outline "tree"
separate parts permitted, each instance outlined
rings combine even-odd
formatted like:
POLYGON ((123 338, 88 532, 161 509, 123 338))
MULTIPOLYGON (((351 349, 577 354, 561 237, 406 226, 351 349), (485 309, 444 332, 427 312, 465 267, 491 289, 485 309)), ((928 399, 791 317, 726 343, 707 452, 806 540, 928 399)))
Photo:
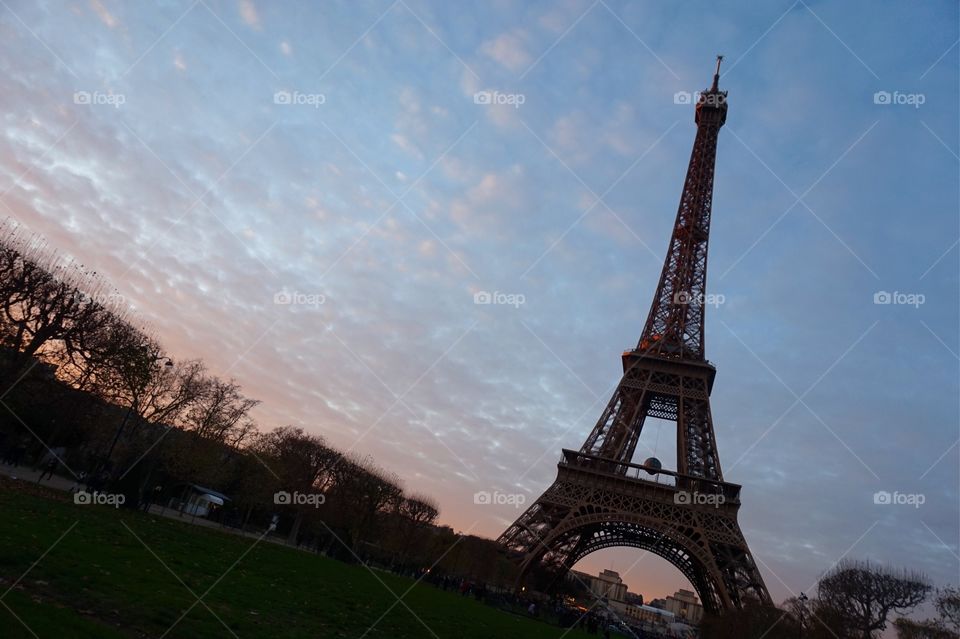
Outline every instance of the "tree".
MULTIPOLYGON (((319 495, 327 491, 334 480, 333 469, 341 457, 340 453, 326 444, 323 438, 305 433, 302 429, 286 426, 260 436, 251 448, 251 452, 260 458, 273 475, 276 482, 277 491, 284 491, 293 496, 298 493, 319 495)), ((300 528, 309 509, 316 510, 317 499, 310 503, 279 505, 294 511, 294 521, 288 536, 288 542, 295 544, 299 536, 300 528)))
POLYGON ((924 621, 920 622, 904 618, 898 618, 893 624, 896 630, 898 639, 957 639, 957 633, 945 628, 939 623, 932 621, 924 621))
POLYGON ((437 504, 429 497, 422 495, 414 495, 407 497, 401 496, 396 502, 396 509, 393 517, 395 524, 393 528, 394 546, 396 553, 401 564, 406 563, 409 558, 418 537, 423 537, 425 530, 433 525, 439 513, 437 504))
POLYGON ((799 634, 798 622, 788 610, 783 610, 771 605, 750 605, 740 609, 729 610, 720 615, 706 615, 700 624, 701 638, 706 639, 795 639, 799 634))
POLYGON ((114 451, 124 434, 131 445, 130 456, 138 461, 160 439, 153 429, 148 433, 150 441, 142 442, 137 439, 141 425, 170 426, 175 424, 179 416, 201 396, 207 385, 204 364, 197 359, 176 364, 164 354, 156 340, 128 324, 121 324, 115 328, 108 356, 101 362, 101 371, 98 375, 97 387, 104 400, 126 408, 102 462, 102 466, 109 466, 114 451))
POLYGON ((215 377, 209 377, 199 383, 199 390, 196 398, 185 412, 181 424, 184 429, 190 431, 203 438, 226 444, 232 447, 238 447, 253 433, 254 427, 248 416, 249 411, 258 405, 260 401, 247 398, 242 394, 240 386, 233 380, 225 381, 215 377))
POLYGON ((58 258, 35 239, 27 240, 9 232, 0 241, 0 343, 10 350, 0 370, 0 397, 6 395, 13 386, 30 373, 40 357, 57 365, 77 349, 82 349, 85 338, 106 322, 113 311, 102 301, 108 297, 102 294, 104 287, 98 276, 75 262, 58 258))
POLYGON ((871 639, 886 628, 888 616, 893 612, 904 613, 923 602, 932 588, 923 574, 894 570, 877 566, 865 561, 851 561, 845 560, 821 579, 818 585, 818 600, 821 605, 837 612, 840 618, 848 620, 857 639, 871 639))
POLYGON ((960 631, 960 592, 956 587, 949 586, 938 590, 934 603, 939 616, 937 620, 916 621, 904 618, 897 619, 894 623, 899 639, 958 639, 960 631))
POLYGON ((938 590, 935 602, 935 606, 940 617, 940 621, 943 626, 952 630, 956 634, 960 633, 960 590, 953 586, 949 586, 942 589, 938 590))
POLYGON ((378 516, 395 507, 402 496, 402 489, 398 477, 375 465, 369 457, 345 456, 336 464, 334 482, 329 494, 330 513, 345 536, 342 541, 353 550, 364 536, 371 538, 376 531, 378 516))

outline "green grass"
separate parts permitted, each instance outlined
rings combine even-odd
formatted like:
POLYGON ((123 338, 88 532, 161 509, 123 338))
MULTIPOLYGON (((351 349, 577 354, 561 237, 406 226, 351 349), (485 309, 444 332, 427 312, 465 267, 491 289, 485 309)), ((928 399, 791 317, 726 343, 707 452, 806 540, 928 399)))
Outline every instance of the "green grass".
MULTIPOLYGON (((22 493, 23 485, 0 480, 0 594, 0 637, 15 639, 36 637, 109 639, 159 637, 200 639, 238 636, 242 639, 344 637, 396 638, 427 637, 478 639, 522 637, 528 639, 559 637, 566 631, 540 622, 502 612, 467 598, 404 578, 276 545, 157 517, 101 506, 79 506, 55 496, 22 493), (400 605, 390 590, 398 596, 408 591, 400 605), (25 573, 15 588, 6 592, 25 573)), ((588 636, 576 630, 565 635, 571 639, 581 639, 588 636)))

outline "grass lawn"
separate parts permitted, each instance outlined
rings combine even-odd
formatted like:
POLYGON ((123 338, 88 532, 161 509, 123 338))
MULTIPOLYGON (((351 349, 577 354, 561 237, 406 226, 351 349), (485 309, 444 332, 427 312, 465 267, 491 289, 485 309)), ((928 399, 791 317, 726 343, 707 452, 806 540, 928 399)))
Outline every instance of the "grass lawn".
MULTIPOLYGON (((271 638, 379 637, 500 638, 557 638, 566 631, 540 622, 508 614, 471 600, 412 580, 264 542, 106 506, 77 506, 63 497, 37 492, 28 485, 0 480, 0 637, 13 639, 50 638, 116 639, 138 637, 205 638, 238 636, 242 639, 271 638)), ((589 635, 573 630, 564 636, 581 639, 589 635)))

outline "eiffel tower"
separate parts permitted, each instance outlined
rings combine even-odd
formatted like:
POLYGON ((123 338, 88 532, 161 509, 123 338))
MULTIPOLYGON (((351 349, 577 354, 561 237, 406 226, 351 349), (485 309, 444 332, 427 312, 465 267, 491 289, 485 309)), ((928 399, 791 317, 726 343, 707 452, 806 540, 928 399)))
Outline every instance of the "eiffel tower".
POLYGON ((519 587, 537 565, 561 575, 582 558, 599 549, 618 546, 634 547, 657 554, 676 566, 695 588, 705 609, 714 613, 751 603, 772 601, 737 522, 741 486, 723 481, 712 421, 709 399, 717 370, 704 355, 704 310, 709 300, 706 296, 707 255, 717 140, 727 112, 727 92, 718 90, 721 55, 718 59, 712 87, 700 94, 695 107, 696 135, 670 244, 648 317, 637 347, 622 354, 623 377, 593 430, 579 451, 563 449, 556 481, 497 539, 520 563, 519 587), (652 457, 640 465, 631 461, 647 416, 676 422, 677 470, 666 470, 652 457))

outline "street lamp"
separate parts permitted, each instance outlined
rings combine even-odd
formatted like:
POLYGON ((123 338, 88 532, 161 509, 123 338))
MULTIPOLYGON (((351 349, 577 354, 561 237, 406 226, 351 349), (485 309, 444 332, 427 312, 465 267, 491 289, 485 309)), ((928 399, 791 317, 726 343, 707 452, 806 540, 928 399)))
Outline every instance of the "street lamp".
MULTIPOLYGON (((127 410, 123 419, 118 427, 110 446, 100 466, 101 469, 105 469, 109 463, 111 457, 122 433, 132 414, 136 400, 134 398, 127 410)), ((173 361, 168 357, 157 354, 152 354, 148 366, 152 367, 155 363, 163 361, 166 368, 172 368, 174 365, 173 361)))
POLYGON ((801 592, 798 598, 799 605, 798 607, 800 619, 799 628, 799 634, 798 636, 802 638, 804 625, 805 621, 805 616, 806 602, 810 599, 804 594, 806 593, 801 592))

